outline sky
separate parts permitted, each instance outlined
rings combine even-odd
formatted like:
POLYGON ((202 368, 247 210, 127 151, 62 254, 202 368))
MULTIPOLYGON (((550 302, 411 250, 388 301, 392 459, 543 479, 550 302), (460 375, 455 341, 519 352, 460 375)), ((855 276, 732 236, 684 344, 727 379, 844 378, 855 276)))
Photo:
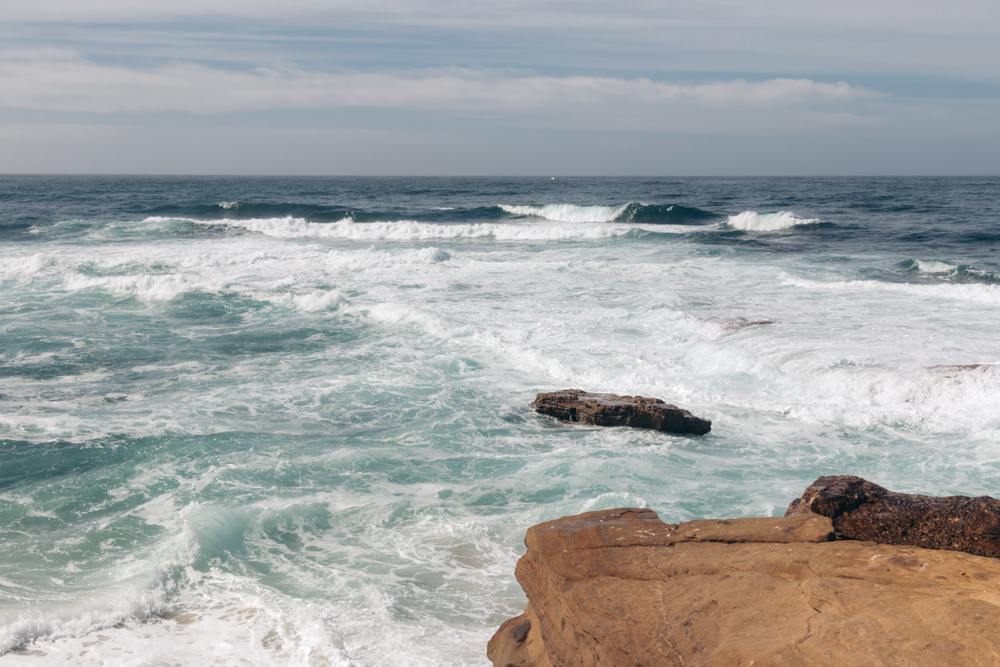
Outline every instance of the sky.
POLYGON ((651 176, 830 175, 1000 175, 1000 1, 845 0, 835 3, 807 0, 620 0, 614 3, 589 0, 510 0, 500 3, 436 0, 179 0, 155 4, 129 0, 7 0, 0 15, 0 173, 53 173, 405 175, 644 175, 651 176))

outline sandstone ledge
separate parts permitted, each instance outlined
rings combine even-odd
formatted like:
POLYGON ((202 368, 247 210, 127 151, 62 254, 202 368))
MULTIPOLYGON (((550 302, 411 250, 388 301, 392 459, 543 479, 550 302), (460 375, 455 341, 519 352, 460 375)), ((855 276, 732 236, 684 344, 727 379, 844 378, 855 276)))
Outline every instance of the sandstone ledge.
POLYGON ((811 513, 782 518, 743 519, 665 524, 649 509, 618 509, 587 513, 533 526, 526 535, 527 552, 518 562, 515 575, 530 599, 524 614, 503 624, 489 643, 488 656, 496 667, 629 666, 668 666, 899 665, 1000 665, 1000 560, 955 552, 834 539, 831 519, 811 513))

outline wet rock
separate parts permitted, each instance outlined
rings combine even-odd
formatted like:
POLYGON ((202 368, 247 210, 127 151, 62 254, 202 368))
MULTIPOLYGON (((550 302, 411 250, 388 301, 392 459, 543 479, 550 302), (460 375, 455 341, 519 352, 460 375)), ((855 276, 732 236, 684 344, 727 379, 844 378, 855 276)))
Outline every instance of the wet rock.
POLYGON ((538 394, 532 405, 538 413, 552 416, 564 422, 604 426, 625 426, 658 430, 676 433, 701 435, 710 431, 711 421, 694 416, 689 412, 656 398, 590 393, 575 389, 538 394))
POLYGON ((962 365, 939 365, 928 367, 929 371, 948 377, 956 377, 974 372, 987 373, 995 370, 998 366, 987 364, 964 364, 962 365))
POLYGON ((892 492, 878 485, 855 476, 829 476, 819 478, 797 499, 790 504, 785 516, 795 516, 812 513, 831 518, 838 539, 865 540, 881 544, 910 545, 931 549, 944 549, 1000 559, 1000 501, 989 496, 975 497, 960 496, 936 497, 892 492))
POLYGON ((767 319, 749 319, 741 317, 722 321, 721 324, 725 333, 729 334, 737 332, 750 327, 772 325, 777 323, 777 320, 767 319))
POLYGON ((961 553, 851 541, 829 541, 834 531, 830 518, 810 513, 784 518, 742 519, 665 524, 652 510, 627 508, 586 513, 530 527, 524 540, 527 548, 514 573, 530 599, 523 615, 505 622, 489 642, 487 655, 496 667, 757 665, 761 666, 928 665, 995 665, 1000 644, 1000 561, 961 553))

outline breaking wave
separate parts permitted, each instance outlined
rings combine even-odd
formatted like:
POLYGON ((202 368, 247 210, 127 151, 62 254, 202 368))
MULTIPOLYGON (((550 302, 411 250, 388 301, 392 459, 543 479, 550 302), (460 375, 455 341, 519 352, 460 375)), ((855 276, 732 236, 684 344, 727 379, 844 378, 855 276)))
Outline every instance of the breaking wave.
MULTIPOLYGON (((290 216, 282 218, 238 220, 189 221, 204 225, 224 225, 279 238, 319 238, 375 241, 380 240, 397 240, 406 241, 440 239, 479 238, 493 238, 497 240, 557 240, 598 239, 619 236, 629 233, 630 229, 609 225, 586 227, 559 225, 524 225, 496 223, 444 224, 423 223, 410 220, 357 223, 349 218, 330 223, 316 223, 290 216)), ((170 218, 150 217, 143 222, 160 223, 170 221, 170 218)))
POLYGON ((898 263, 895 267, 907 278, 924 281, 960 283, 980 283, 992 285, 1000 284, 1000 275, 965 264, 956 264, 940 260, 929 260, 911 259, 898 263))
POLYGON ((652 224, 681 224, 707 221, 718 217, 716 214, 693 207, 686 207, 674 204, 646 204, 635 202, 611 206, 583 206, 571 204, 552 204, 540 206, 525 206, 499 205, 500 209, 509 214, 522 217, 534 217, 559 222, 632 222, 652 224))
POLYGON ((726 224, 735 229, 746 231, 778 231, 796 227, 821 224, 822 220, 811 218, 801 218, 790 212, 780 211, 773 213, 759 213, 752 211, 747 211, 729 217, 726 224))
POLYGON ((1000 286, 985 284, 957 284, 953 283, 921 284, 893 282, 874 280, 833 281, 829 282, 801 278, 782 272, 779 276, 783 284, 810 290, 837 291, 852 291, 861 292, 876 291, 893 292, 911 295, 918 298, 963 301, 995 305, 1000 305, 1000 286))

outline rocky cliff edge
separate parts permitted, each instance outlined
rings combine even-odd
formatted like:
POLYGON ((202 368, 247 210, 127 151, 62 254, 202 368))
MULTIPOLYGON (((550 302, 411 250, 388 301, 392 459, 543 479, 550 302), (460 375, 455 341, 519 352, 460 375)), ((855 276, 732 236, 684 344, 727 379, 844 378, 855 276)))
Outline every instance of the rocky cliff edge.
POLYGON ((530 599, 525 613, 503 624, 489 643, 488 656, 496 667, 629 666, 679 666, 890 665, 1000 665, 1000 560, 956 552, 837 539, 831 518, 810 512, 790 517, 693 521, 677 525, 662 522, 652 510, 626 508, 585 513, 533 526, 526 534, 527 553, 519 560, 514 574, 530 599))

